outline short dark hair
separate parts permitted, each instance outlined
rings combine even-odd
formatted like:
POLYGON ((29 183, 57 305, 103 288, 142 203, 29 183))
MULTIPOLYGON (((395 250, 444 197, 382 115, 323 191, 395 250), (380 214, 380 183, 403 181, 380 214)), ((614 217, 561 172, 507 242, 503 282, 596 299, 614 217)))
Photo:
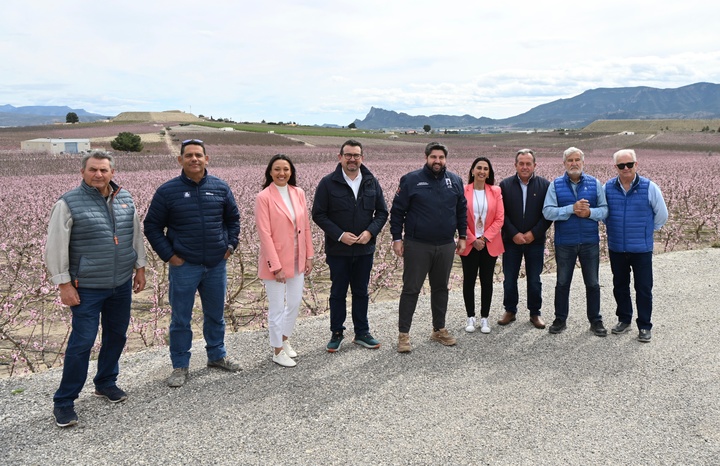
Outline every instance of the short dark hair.
POLYGON ((184 150, 187 145, 197 145, 202 147, 203 152, 206 156, 206 152, 204 144, 205 143, 201 140, 197 139, 190 139, 182 141, 180 151, 180 155, 184 155, 184 150))
POLYGON ((489 174, 485 181, 486 184, 490 185, 494 185, 495 180, 495 176, 493 167, 490 161, 487 157, 482 156, 476 158, 471 165, 469 173, 468 184, 472 184, 474 181, 473 169, 474 169, 478 162, 483 161, 487 163, 489 167, 489 174))
POLYGON ((361 151, 361 156, 363 153, 363 149, 362 144, 358 141, 351 139, 348 140, 342 144, 340 151, 340 155, 343 155, 345 146, 359 147, 361 151))
POLYGON ((296 186, 296 171, 294 166, 292 162, 288 156, 284 154, 275 154, 270 160, 267 166, 265 173, 265 180, 262 186, 263 189, 267 187, 273 183, 271 172, 272 167, 275 162, 279 160, 283 160, 288 162, 290 166, 291 171, 291 175, 287 183, 292 186, 296 186))
POLYGON ((425 152, 426 157, 430 155, 430 153, 434 150, 442 150, 447 158, 448 153, 448 149, 445 145, 438 142, 430 142, 430 143, 426 145, 425 152))
POLYGON ((517 163, 519 155, 525 155, 529 154, 532 156, 533 162, 533 163, 537 163, 536 162, 535 156, 533 150, 526 148, 525 149, 521 149, 517 151, 515 158, 515 163, 517 163))

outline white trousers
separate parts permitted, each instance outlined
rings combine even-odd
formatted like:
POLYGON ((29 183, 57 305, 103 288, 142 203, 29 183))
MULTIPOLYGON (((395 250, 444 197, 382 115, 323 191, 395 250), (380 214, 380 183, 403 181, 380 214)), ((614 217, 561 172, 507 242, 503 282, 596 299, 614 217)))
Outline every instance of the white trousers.
POLYGON ((274 280, 263 280, 268 298, 268 321, 270 344, 273 348, 277 348, 282 347, 282 336, 290 337, 295 325, 303 295, 304 281, 304 274, 298 273, 292 278, 287 278, 285 283, 280 283, 274 280))

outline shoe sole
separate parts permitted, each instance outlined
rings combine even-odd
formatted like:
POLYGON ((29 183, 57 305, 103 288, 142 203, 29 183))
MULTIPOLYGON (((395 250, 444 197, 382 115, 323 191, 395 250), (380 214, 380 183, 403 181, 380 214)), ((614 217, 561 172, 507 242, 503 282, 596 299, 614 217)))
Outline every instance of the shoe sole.
POLYGON ((509 325, 511 323, 516 321, 516 318, 512 318, 511 320, 507 322, 501 321, 497 321, 497 324, 502 326, 509 325))
POLYGON ((450 342, 449 342, 439 339, 431 337, 431 340, 438 342, 444 345, 445 346, 452 346, 456 345, 456 341, 450 342))
POLYGON ((357 340, 353 340, 353 344, 354 343, 365 348, 372 349, 376 349, 380 348, 381 345, 379 343, 376 345, 371 345, 366 343, 362 341, 357 340))
POLYGON ((297 364, 291 364, 293 365, 288 364, 284 364, 280 362, 273 359, 273 362, 278 365, 282 367, 293 368, 291 367, 296 367, 297 364))
POLYGON ((207 364, 207 367, 210 368, 219 369, 224 371, 233 373, 237 372, 241 372, 242 368, 229 368, 224 366, 218 365, 207 364))
POLYGON ((489 328, 485 329, 481 329, 481 333, 486 334, 487 334, 491 333, 491 329, 489 328))
POLYGON ((341 344, 340 346, 339 344, 337 348, 328 348, 326 347, 327 352, 332 353, 338 352, 340 349, 341 344))
POLYGON ((69 422, 64 424, 59 422, 56 418, 55 420, 56 424, 58 427, 62 427, 62 428, 74 426, 78 424, 78 420, 73 420, 69 422))
POLYGON ((614 329, 614 327, 611 331, 611 333, 614 334, 618 335, 620 334, 624 334, 628 332, 630 327, 628 326, 623 330, 619 331, 614 329))
POLYGON ((601 337, 606 337, 608 333, 607 333, 606 329, 604 332, 600 332, 594 331, 591 327, 590 331, 596 336, 601 337))
POLYGON ((397 352, 403 354, 410 353, 412 350, 412 348, 403 349, 399 348, 398 347, 397 352))
POLYGON ((100 398, 104 398, 108 401, 112 403, 118 403, 126 401, 128 397, 127 395, 116 400, 113 400, 109 398, 109 397, 105 395, 100 393, 95 392, 92 394, 96 397, 100 398))
POLYGON ((466 326, 465 331, 468 333, 474 333, 476 330, 476 328, 472 327, 473 328, 467 327, 466 326))
POLYGON ((566 329, 566 327, 564 327, 557 329, 550 327, 549 329, 549 333, 552 334, 559 334, 565 331, 566 329))

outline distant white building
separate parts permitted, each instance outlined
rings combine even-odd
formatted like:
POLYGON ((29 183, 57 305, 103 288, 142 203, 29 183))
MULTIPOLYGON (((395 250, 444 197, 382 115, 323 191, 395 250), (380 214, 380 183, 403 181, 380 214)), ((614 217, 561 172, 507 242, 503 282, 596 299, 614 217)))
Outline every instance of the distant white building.
POLYGON ((89 139, 38 138, 21 142, 21 150, 32 152, 48 152, 52 154, 75 153, 89 152, 91 149, 89 139))

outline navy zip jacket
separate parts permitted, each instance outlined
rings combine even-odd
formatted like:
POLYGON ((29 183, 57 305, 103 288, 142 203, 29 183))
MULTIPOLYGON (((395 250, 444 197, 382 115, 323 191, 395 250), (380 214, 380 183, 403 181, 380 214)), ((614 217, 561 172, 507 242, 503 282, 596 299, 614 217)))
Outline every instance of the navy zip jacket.
POLYGON ((207 169, 205 175, 199 183, 193 181, 182 172, 180 176, 169 180, 158 188, 153 198, 144 221, 144 232, 153 249, 163 261, 168 262, 174 254, 192 264, 213 267, 221 262, 230 246, 237 248, 240 230, 240 215, 233 194, 225 181, 207 174, 207 169))
POLYGON ((532 231, 534 238, 533 244, 544 244, 546 240, 546 233, 552 223, 544 218, 542 211, 545 197, 550 183, 547 179, 533 175, 528 183, 525 209, 523 213, 523 194, 519 179, 516 175, 503 179, 500 184, 505 212, 505 218, 502 230, 502 235, 504 243, 512 243, 516 234, 532 231))
POLYGON ((316 189, 312 210, 313 221, 325 232, 325 255, 351 256, 373 254, 375 250, 376 238, 387 221, 388 215, 387 207, 380 184, 374 176, 364 165, 359 165, 362 178, 357 198, 343 176, 342 166, 339 162, 335 171, 322 178, 316 189), (366 244, 356 244, 349 246, 338 240, 345 231, 358 236, 366 230, 372 234, 371 240, 366 244))
POLYGON ((401 177, 399 186, 392 203, 390 225, 393 241, 402 239, 404 230, 404 238, 428 244, 443 245, 454 241, 456 231, 460 237, 465 237, 467 229, 466 199, 464 195, 464 186, 459 176, 443 168, 436 176, 426 163, 422 169, 413 171, 401 177))

